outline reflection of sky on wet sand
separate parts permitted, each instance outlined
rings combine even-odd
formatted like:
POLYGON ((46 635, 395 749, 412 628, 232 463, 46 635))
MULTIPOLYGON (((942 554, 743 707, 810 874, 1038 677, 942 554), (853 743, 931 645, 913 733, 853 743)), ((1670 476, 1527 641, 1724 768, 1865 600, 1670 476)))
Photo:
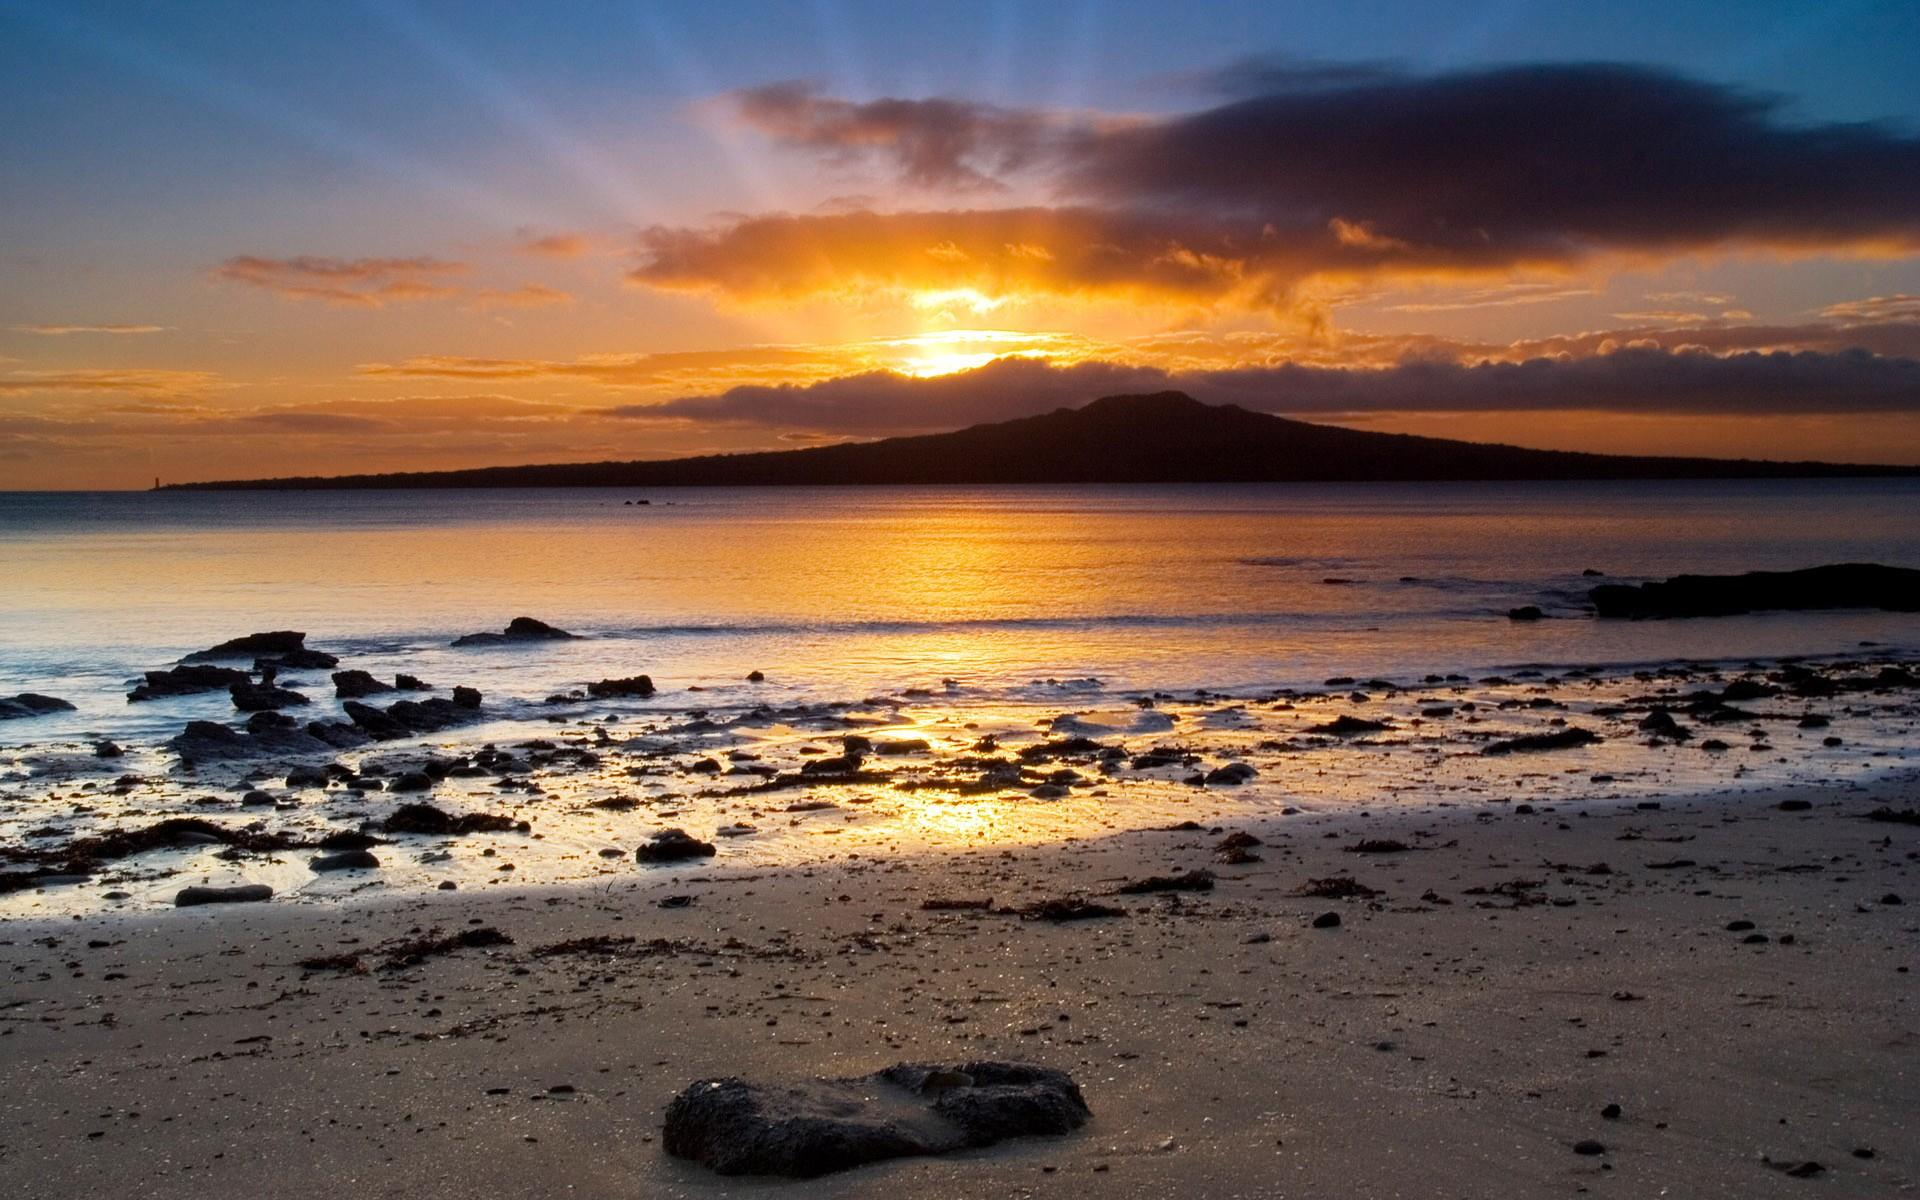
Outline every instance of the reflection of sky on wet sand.
MULTIPOLYGON (((793 718, 690 719, 686 711, 609 714, 568 705, 564 717, 494 722, 468 731, 341 754, 357 768, 409 769, 430 752, 461 754, 485 740, 529 758, 528 743, 593 751, 599 762, 580 767, 561 761, 523 775, 444 780, 429 798, 449 811, 499 811, 532 822, 533 835, 486 835, 447 840, 408 838, 379 849, 382 871, 317 877, 306 868, 307 851, 224 862, 214 846, 125 859, 91 882, 0 897, 0 912, 17 914, 97 907, 110 889, 128 892, 128 904, 164 903, 185 882, 266 881, 298 901, 455 883, 463 889, 631 877, 633 847, 655 830, 676 825, 707 839, 724 825, 752 825, 749 835, 718 838, 719 856, 688 868, 734 870, 847 856, 1050 842, 1191 820, 1212 824, 1258 814, 1413 805, 1618 802, 1797 781, 1855 778, 1910 762, 1913 719, 1908 692, 1859 693, 1817 702, 1781 697, 1741 705, 1757 719, 1696 727, 1692 743, 1652 745, 1636 727, 1649 699, 1712 686, 1712 677, 1571 676, 1382 689, 1363 683, 1294 696, 1159 697, 1146 706, 1062 686, 1054 703, 981 702, 939 689, 793 718), (754 791, 755 768, 783 775, 839 750, 845 733, 875 741, 926 738, 928 752, 871 755, 862 766, 884 779, 754 791), (1023 749, 1078 736, 1134 754, 1171 745, 1192 759, 1146 770, 1091 754, 1028 761, 1019 783, 978 792, 988 760, 1021 763, 1023 749), (1597 732, 1606 740, 1587 748, 1496 757, 1479 753, 1494 738, 1559 729, 1558 721, 1597 732), (1313 728, 1343 713, 1388 723, 1388 730, 1350 739, 1313 733, 1313 728), (1230 761, 1252 764, 1259 775, 1243 787, 1197 786, 1191 778, 1230 761), (1032 792, 1059 771, 1073 771, 1065 796, 1042 800, 1032 792), (1829 728, 1799 727, 1808 710, 1831 717, 1829 728), (741 773, 697 773, 704 758, 741 773), (621 812, 592 806, 608 799, 633 801, 621 812), (1729 743, 1723 752, 1701 748, 1708 737, 1729 743)), ((62 831, 139 825, 180 811, 235 825, 255 820, 312 837, 383 815, 409 796, 285 790, 242 765, 168 777, 162 757, 146 751, 109 764, 78 750, 18 755, 9 766, 0 814, 0 843, 16 843, 53 819, 62 831), (265 784, 291 806, 276 811, 238 808, 239 791, 265 784), (129 772, 143 779, 119 795, 112 780, 129 772)))

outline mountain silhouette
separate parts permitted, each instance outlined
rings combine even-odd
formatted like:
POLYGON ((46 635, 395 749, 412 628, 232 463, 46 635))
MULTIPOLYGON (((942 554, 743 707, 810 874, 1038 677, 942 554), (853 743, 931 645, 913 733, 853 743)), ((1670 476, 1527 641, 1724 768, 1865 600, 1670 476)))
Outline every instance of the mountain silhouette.
POLYGON ((175 484, 165 490, 740 486, 811 485, 1550 480, 1911 476, 1920 468, 1700 458, 1625 456, 1555 451, 1359 430, 1301 422, 1228 405, 1207 405, 1179 392, 1109 396, 1079 407, 943 433, 793 450, 654 460, 496 467, 460 470, 175 484))

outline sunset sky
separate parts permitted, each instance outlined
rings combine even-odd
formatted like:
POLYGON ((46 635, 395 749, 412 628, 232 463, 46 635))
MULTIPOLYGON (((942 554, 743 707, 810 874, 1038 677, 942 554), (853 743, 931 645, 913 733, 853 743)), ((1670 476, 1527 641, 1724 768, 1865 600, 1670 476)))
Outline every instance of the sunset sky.
POLYGON ((306 5, 0 1, 0 488, 146 487, 151 481, 685 455, 954 428, 1123 392, 1179 387, 1203 399, 1371 428, 1594 450, 1920 463, 1920 4, 1158 3, 1083 0, 1041 4, 348 2, 306 5))

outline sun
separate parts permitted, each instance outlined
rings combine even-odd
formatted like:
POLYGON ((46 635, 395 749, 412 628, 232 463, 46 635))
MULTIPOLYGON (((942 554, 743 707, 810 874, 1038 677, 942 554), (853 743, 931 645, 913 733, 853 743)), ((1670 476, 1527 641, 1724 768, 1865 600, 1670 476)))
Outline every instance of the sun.
POLYGON ((971 329, 930 332, 889 339, 887 344, 894 356, 889 368, 898 373, 918 378, 930 378, 975 369, 1002 358, 1017 357, 1045 359, 1051 357, 1043 336, 1008 330, 971 329))

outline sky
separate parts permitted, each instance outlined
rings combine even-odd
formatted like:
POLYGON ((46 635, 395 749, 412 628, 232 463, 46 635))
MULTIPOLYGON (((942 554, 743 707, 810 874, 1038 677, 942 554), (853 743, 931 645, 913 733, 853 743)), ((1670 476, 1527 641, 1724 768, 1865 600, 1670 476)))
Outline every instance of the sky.
POLYGON ((1147 3, 1131 0, 971 3, 523 3, 348 0, 309 4, 0 0, 0 489, 129 488, 183 480, 657 457, 776 448, 949 429, 1132 391, 1162 390, 1353 427, 1596 451, 1920 463, 1920 5, 1892 3, 1147 3))

